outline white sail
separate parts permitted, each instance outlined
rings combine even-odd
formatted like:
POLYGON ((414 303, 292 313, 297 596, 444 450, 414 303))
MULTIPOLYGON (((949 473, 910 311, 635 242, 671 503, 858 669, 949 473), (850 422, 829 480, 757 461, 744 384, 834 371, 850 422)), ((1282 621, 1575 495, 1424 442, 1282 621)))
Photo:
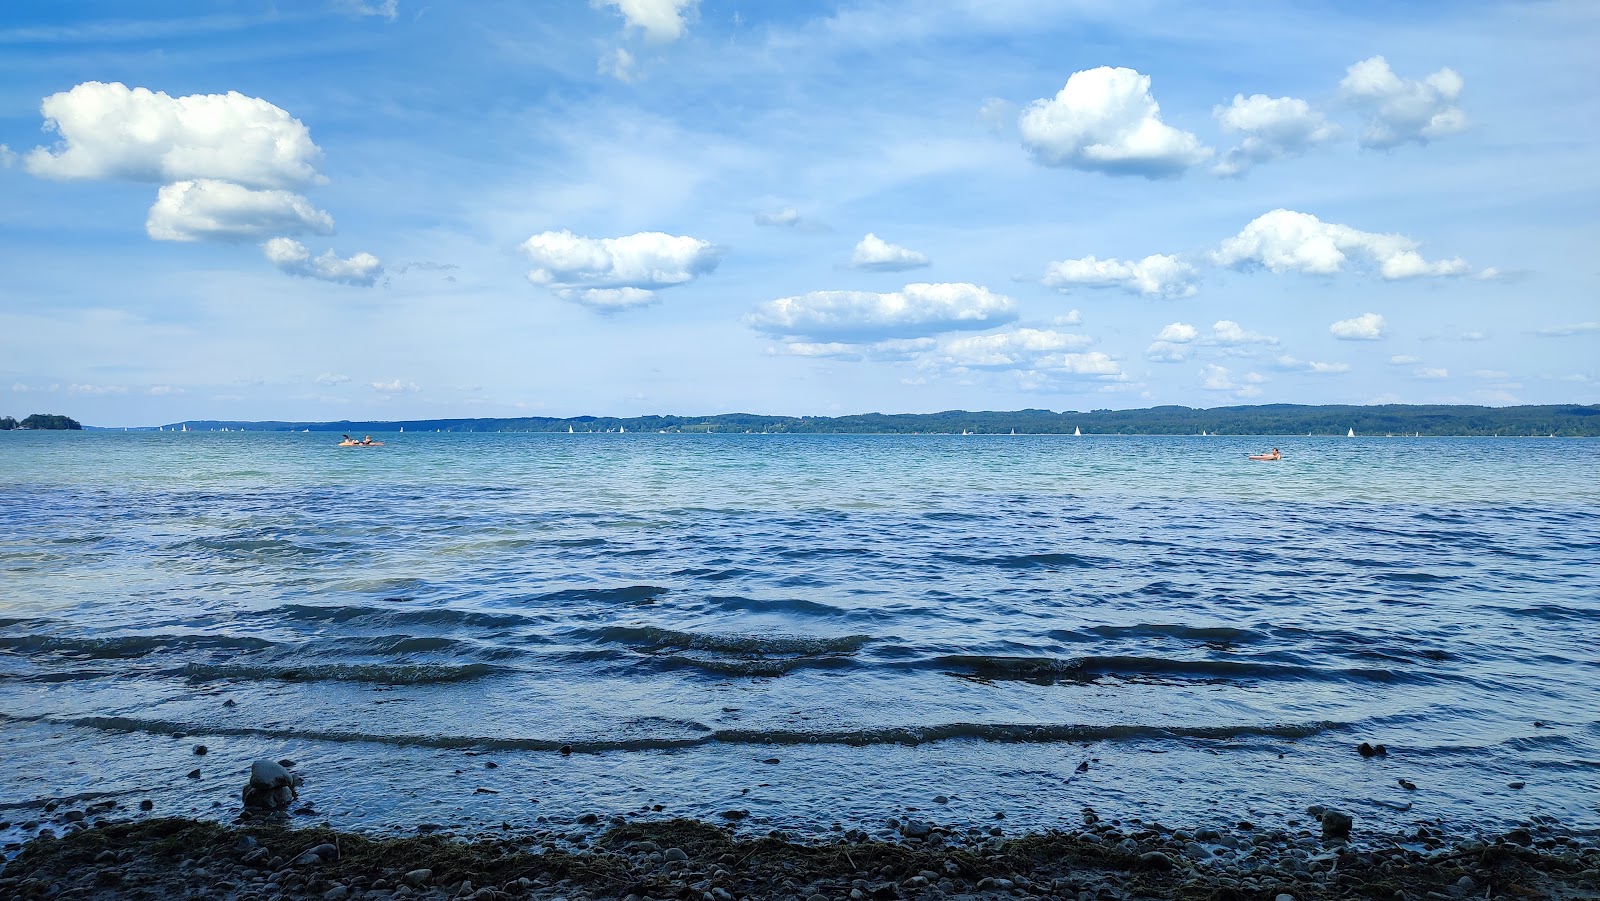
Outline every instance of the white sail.
POLYGON ((1074 436, 1082 437, 1081 428, 1075 426, 1074 436))
POLYGON ((1355 433, 1352 427, 1347 433, 1347 437, 1355 437, 1355 433))

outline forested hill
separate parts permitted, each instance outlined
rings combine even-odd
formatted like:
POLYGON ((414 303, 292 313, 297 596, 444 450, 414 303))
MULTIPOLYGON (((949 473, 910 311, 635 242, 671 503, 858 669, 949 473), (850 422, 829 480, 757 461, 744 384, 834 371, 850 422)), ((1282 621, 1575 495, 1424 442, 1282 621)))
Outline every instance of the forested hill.
POLYGON ((1315 406, 1276 404, 1199 409, 1179 406, 1063 413, 1034 409, 1015 411, 950 411, 926 414, 863 414, 834 417, 794 417, 736 413, 707 416, 676 416, 468 419, 390 421, 290 422, 193 421, 165 425, 169 431, 185 426, 192 430, 311 431, 344 433, 409 432, 595 432, 768 432, 773 433, 946 434, 1070 434, 1079 429, 1085 434, 1166 435, 1343 435, 1352 429, 1359 435, 1600 437, 1600 405, 1562 405, 1491 407, 1448 405, 1315 406))

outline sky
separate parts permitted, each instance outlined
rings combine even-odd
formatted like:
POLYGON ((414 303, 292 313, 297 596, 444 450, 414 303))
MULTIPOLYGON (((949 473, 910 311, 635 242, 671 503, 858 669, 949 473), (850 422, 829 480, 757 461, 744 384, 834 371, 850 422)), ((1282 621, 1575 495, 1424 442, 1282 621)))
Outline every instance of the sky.
POLYGON ((425 0, 151 0, 142 4, 10 0, 0 12, 0 416, 52 411, 108 427, 195 419, 310 420, 751 412, 794 415, 1035 408, 1058 410, 1277 403, 1600 403, 1600 4, 1572 2, 1204 3, 1145 0, 837 0, 828 3, 685 0, 430 3, 425 0))

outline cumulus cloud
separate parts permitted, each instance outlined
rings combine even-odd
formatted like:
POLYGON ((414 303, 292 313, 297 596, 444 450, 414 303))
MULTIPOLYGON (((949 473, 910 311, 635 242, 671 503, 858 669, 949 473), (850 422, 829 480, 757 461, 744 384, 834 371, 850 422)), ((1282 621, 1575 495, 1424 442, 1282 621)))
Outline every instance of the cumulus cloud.
POLYGON ((1535 334, 1546 337, 1568 337, 1595 333, 1600 332, 1600 321, 1587 321, 1557 326, 1537 329, 1535 334))
POLYGON ((1277 274, 1292 271, 1323 275, 1341 272, 1352 256, 1376 267, 1382 278, 1389 280, 1463 275, 1470 271, 1467 263, 1459 258, 1429 262, 1417 252, 1420 243, 1403 235, 1366 232, 1343 225, 1323 222, 1313 215, 1279 208, 1261 215, 1247 225, 1238 235, 1224 240, 1211 257, 1217 264, 1241 269, 1263 267, 1277 274))
POLYGON ((787 227, 799 224, 801 217, 792 206, 773 211, 765 211, 757 213, 755 217, 755 224, 763 226, 776 226, 787 227))
POLYGON ((351 377, 343 374, 337 374, 325 373, 318 376, 315 380, 317 384, 325 386, 334 386, 347 383, 351 381, 351 377))
POLYGON ((1139 175, 1148 178, 1176 177, 1188 168, 1206 162, 1214 153, 1194 135, 1161 122, 1159 106, 1149 92, 1150 78, 1132 69, 1102 67, 1074 73, 1054 98, 1034 100, 1019 117, 1018 125, 1022 140, 1038 162, 1052 166, 1062 166, 1114 175, 1139 175))
POLYGON ((298 241, 285 237, 276 237, 262 244, 265 257, 277 267, 288 274, 350 285, 371 286, 382 272, 382 266, 378 258, 368 253, 358 253, 348 258, 340 258, 331 249, 314 258, 306 247, 298 241))
POLYGON ((1180 298, 1192 296, 1197 292, 1195 267, 1175 256, 1155 254, 1136 261, 1122 261, 1115 258, 1100 260, 1093 256, 1049 263, 1042 284, 1064 290, 1070 286, 1101 288, 1117 287, 1127 292, 1148 297, 1180 298))
POLYGON ((148 394, 152 396, 173 396, 186 394, 186 390, 180 387, 167 385, 154 385, 148 388, 148 394))
POLYGON ((1340 87, 1342 96, 1368 112, 1370 117, 1360 136, 1360 143, 1368 148, 1389 149, 1411 141, 1424 144, 1429 140, 1458 133, 1465 129, 1467 122, 1465 114, 1456 104, 1464 84, 1460 75, 1449 68, 1442 68, 1420 80, 1403 79, 1396 75, 1383 56, 1375 56, 1349 67, 1340 87))
POLYGON ((947 340, 940 347, 941 362, 948 365, 975 368, 1015 368, 1019 366, 1038 367, 1052 354, 1083 348, 1093 343, 1092 339, 1080 334, 1028 328, 1019 328, 1009 332, 965 337, 947 340))
POLYGON ((58 179, 115 179, 161 183, 198 179, 215 179, 257 188, 297 187, 321 181, 315 166, 321 153, 304 124, 268 101, 236 93, 176 97, 118 83, 86 82, 44 99, 41 108, 46 127, 61 136, 54 148, 36 148, 24 158, 27 170, 37 176, 58 179))
POLYGON ((84 384, 69 384, 66 389, 69 394, 92 396, 101 396, 109 394, 124 394, 128 390, 123 386, 84 384))
POLYGON ((1240 397, 1251 397, 1261 395, 1261 390, 1258 386, 1267 380, 1256 372, 1249 372, 1239 377, 1235 378, 1229 369, 1215 364, 1208 364, 1201 368, 1201 386, 1204 390, 1226 392, 1231 392, 1240 397))
POLYGON ((1281 370, 1319 374, 1341 374, 1349 371, 1351 367, 1347 363, 1336 362, 1302 361, 1290 355, 1281 355, 1274 360, 1274 365, 1281 370))
POLYGON ((234 241, 258 239, 264 236, 307 233, 330 234, 334 228, 333 218, 327 213, 317 209, 303 196, 280 189, 254 190, 228 182, 209 179, 181 181, 162 186, 147 218, 146 232, 154 240, 183 241, 215 240, 234 241))
POLYGON ((654 303, 656 290, 683 284, 715 269, 720 260, 720 250, 708 242, 688 236, 675 236, 657 232, 643 232, 615 238, 587 238, 564 231, 537 234, 524 241, 520 249, 537 266, 526 275, 532 283, 549 287, 558 296, 596 309, 617 310, 654 303))
POLYGON ((1207 344, 1226 347, 1236 347, 1253 344, 1274 345, 1278 343, 1278 338, 1246 330, 1237 322, 1229 320, 1219 320, 1214 324, 1210 333, 1202 341, 1207 344))
POLYGON ((901 271, 928 266, 930 261, 924 254, 904 247, 886 242, 869 232, 855 246, 850 265, 855 268, 882 271, 901 271))
POLYGON ((687 14, 692 16, 699 0, 591 0, 598 7, 610 6, 616 8, 626 21, 627 26, 641 30, 648 40, 664 43, 676 40, 684 35, 687 29, 687 14))
POLYGON ((1420 368, 1414 371, 1414 375, 1417 379, 1428 380, 1437 380, 1449 378, 1449 373, 1448 369, 1442 368, 1420 368))
POLYGON ((1198 331, 1196 327, 1187 323, 1175 322, 1164 327, 1156 336, 1156 340, 1173 343, 1186 343, 1194 341, 1198 336, 1198 331))
POLYGON ((1383 337, 1386 324, 1384 317, 1379 314, 1369 312, 1353 318, 1331 323, 1330 332, 1337 338, 1343 340, 1377 340, 1383 337))
POLYGON ((625 83, 632 83, 637 79, 636 62, 631 53, 623 48, 617 48, 604 54, 599 58, 597 70, 599 74, 607 75, 625 83))
POLYGON ((869 341, 906 337, 921 337, 943 332, 982 330, 1017 319, 1016 303, 1011 299, 980 286, 964 283, 916 283, 896 292, 822 291, 767 301, 746 318, 751 327, 766 333, 813 341, 869 341))
POLYGON ((406 381, 397 378, 386 382, 382 381, 371 383, 371 388, 376 392, 383 394, 416 393, 421 390, 420 386, 414 382, 406 381))
POLYGON ((1342 135, 1339 127, 1328 122, 1323 114, 1314 111, 1306 101, 1292 97, 1271 98, 1260 93, 1247 98, 1237 93, 1230 106, 1216 106, 1213 114, 1224 129, 1245 134, 1240 143, 1225 153, 1213 171, 1221 176, 1239 176, 1256 164, 1299 154, 1310 148, 1337 140, 1342 135))
POLYGON ((1390 356, 1389 363, 1392 365, 1409 365, 1422 362, 1422 358, 1419 356, 1404 354, 1390 356))
POLYGON ((904 361, 914 359, 937 346, 937 341, 932 338, 916 338, 912 339, 895 339, 866 343, 828 342, 788 342, 770 352, 806 357, 836 359, 854 361, 868 360, 879 361, 904 361))

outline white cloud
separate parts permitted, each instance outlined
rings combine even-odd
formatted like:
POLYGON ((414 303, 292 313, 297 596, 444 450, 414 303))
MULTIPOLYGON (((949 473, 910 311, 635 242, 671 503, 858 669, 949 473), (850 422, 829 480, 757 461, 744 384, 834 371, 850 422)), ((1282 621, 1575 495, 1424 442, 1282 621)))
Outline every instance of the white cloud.
POLYGON ((1502 380, 1510 377, 1510 372, 1502 370, 1481 369, 1473 371, 1473 375, 1479 378, 1491 380, 1502 380))
POLYGON ((1119 287, 1125 291, 1148 297, 1180 298, 1192 296, 1198 291, 1195 284, 1196 270, 1192 265, 1174 256, 1157 254, 1135 261, 1123 261, 1113 258, 1100 261, 1093 255, 1080 259, 1049 262, 1042 284, 1064 290, 1069 285, 1097 288, 1119 287))
POLYGON ((1391 356, 1388 362, 1392 365, 1409 365, 1422 362, 1422 358, 1414 355, 1401 354, 1391 356))
POLYGON ((519 247, 537 266, 526 275, 533 283, 546 286, 562 298, 599 309, 618 310, 653 303, 655 290, 683 284, 717 268, 721 251, 709 242, 686 236, 674 236, 658 232, 643 232, 621 237, 597 239, 577 236, 565 230, 558 232, 545 232, 531 237, 519 247))
POLYGON ((1460 75, 1448 68, 1442 68, 1420 80, 1409 80, 1398 77, 1382 56, 1376 56, 1349 66, 1346 77, 1340 82, 1341 94, 1348 100, 1363 108, 1371 115, 1359 139, 1363 146, 1382 149, 1392 148, 1408 142, 1425 143, 1431 139, 1458 133, 1465 129, 1467 121, 1464 113, 1456 104, 1464 84, 1460 75))
POLYGON ((1159 106, 1149 92, 1150 78, 1132 69, 1102 67, 1074 73, 1054 98, 1034 100, 1020 116, 1018 124, 1023 143, 1040 163, 1118 175, 1141 175, 1148 178, 1175 177, 1189 167, 1202 164, 1214 154, 1194 135, 1161 122, 1159 106))
POLYGON ((755 224, 763 226, 793 226, 799 223, 801 217, 793 207, 786 207, 775 211, 765 211, 757 213, 755 217, 755 224))
POLYGON ((367 3, 362 0, 344 0, 342 5, 351 12, 357 15, 381 17, 392 23, 396 20, 398 12, 398 0, 379 0, 375 3, 367 3))
POLYGON ((1015 368, 1019 366, 1040 367, 1050 354, 1083 348, 1093 343, 1092 339, 1080 334, 1028 328, 1019 328, 1009 332, 949 339, 940 348, 941 362, 953 366, 980 368, 1015 368))
POLYGON ((1277 368, 1289 371, 1303 372, 1317 374, 1338 374, 1348 372, 1351 367, 1347 363, 1337 362, 1302 361, 1290 355, 1281 355, 1275 359, 1274 364, 1277 368))
POLYGON ((315 380, 316 384, 327 386, 334 386, 347 383, 351 381, 351 377, 343 374, 337 374, 325 373, 318 376, 315 380))
POLYGON ((6 144, 0 142, 0 168, 11 168, 14 164, 18 157, 6 144))
POLYGON ((1324 275, 1339 273, 1352 254, 1376 266, 1382 277, 1389 280, 1426 276, 1451 276, 1467 274, 1469 268, 1464 260, 1457 259, 1428 262, 1417 251, 1420 243, 1403 235, 1366 232, 1343 225, 1324 222, 1312 215, 1283 209, 1276 209, 1257 217, 1236 236, 1226 239, 1211 256, 1216 264, 1238 268, 1263 267, 1277 274, 1292 271, 1324 275))
POLYGON ((1156 341, 1175 343, 1186 343, 1194 341, 1198 336, 1198 331, 1195 326, 1180 322, 1174 322, 1164 327, 1156 336, 1156 341))
POLYGON ((1053 318, 1051 324, 1058 325, 1077 325, 1082 323, 1082 317, 1081 312, 1077 309, 1073 309, 1064 314, 1053 318))
POLYGON ((371 382, 371 388, 376 392, 383 394, 416 393, 421 390, 420 386, 414 382, 406 381, 397 378, 386 382, 371 382))
POLYGON ((108 386, 88 384, 69 384, 67 388, 68 393, 79 395, 101 396, 109 394, 122 394, 128 390, 123 386, 108 386))
POLYGON ((1214 323, 1210 334, 1203 339, 1203 343, 1216 346, 1233 347, 1255 344, 1273 345, 1278 343, 1278 338, 1245 330, 1239 323, 1229 320, 1221 320, 1214 323))
POLYGON ((891 244, 882 240, 873 233, 869 233, 855 245, 850 265, 855 268, 882 271, 899 271, 928 266, 930 260, 923 254, 898 245, 891 244))
POLYGON ((937 346, 937 341, 932 338, 916 338, 912 339, 893 339, 868 343, 824 342, 788 342, 769 351, 803 357, 826 358, 855 361, 865 360, 882 361, 905 361, 914 359, 937 346))
POLYGON ((254 190, 224 181, 200 179, 181 181, 162 186, 147 218, 146 232, 154 240, 181 241, 217 240, 234 241, 257 239, 265 236, 306 233, 331 234, 335 228, 330 214, 314 208, 304 196, 280 189, 254 190))
POLYGON ((1353 318, 1334 322, 1330 326, 1330 332, 1337 338, 1343 340, 1378 340, 1384 336, 1385 320, 1380 314, 1368 312, 1353 318))
POLYGON ((173 396, 185 394, 186 390, 180 387, 165 385, 155 385, 148 388, 148 393, 152 396, 173 396))
POLYGON ((1435 380, 1444 379, 1449 377, 1449 373, 1448 369, 1442 368, 1420 368, 1414 371, 1414 376, 1419 379, 1428 380, 1435 380))
POLYGON ((699 0, 591 0, 596 7, 609 6, 616 7, 625 20, 628 27, 643 31, 647 39, 657 42, 669 42, 679 39, 687 30, 686 11, 692 15, 699 0))
POLYGON ((117 83, 86 82, 43 99, 41 109, 47 127, 61 137, 55 148, 36 147, 25 159, 26 169, 37 176, 59 179, 116 179, 162 183, 196 179, 216 179, 257 188, 297 187, 321 181, 315 166, 321 153, 304 124, 268 101, 236 93, 175 97, 117 83))
POLYGON ((1586 321, 1582 322, 1538 329, 1535 334, 1546 337, 1569 337, 1600 332, 1600 321, 1586 321))
POLYGON ((1337 140, 1342 135, 1338 126, 1329 123, 1322 114, 1311 109, 1306 101, 1292 97, 1272 98, 1259 93, 1247 98, 1237 93, 1229 107, 1214 107, 1214 116, 1225 129, 1246 134, 1239 145, 1227 151, 1213 170, 1217 175, 1230 176, 1240 175, 1256 164, 1298 154, 1310 148, 1337 140))
POLYGON ((957 330, 981 330, 1012 321, 1017 317, 1015 301, 982 287, 965 283, 916 283, 896 292, 822 291, 767 301, 746 318, 749 325, 765 333, 822 341, 868 341, 899 337, 917 337, 957 330))
POLYGON ((632 83, 637 79, 636 61, 632 54, 624 48, 617 48, 601 55, 598 61, 597 68, 597 73, 612 77, 619 81, 626 83, 632 83))
POLYGON ((1217 364, 1208 364, 1201 368, 1201 386, 1204 390, 1233 392, 1237 397, 1253 397, 1261 394, 1260 384, 1267 380, 1256 372, 1249 372, 1235 379, 1230 370, 1217 364))
POLYGON ((340 258, 331 249, 314 259, 307 248, 299 242, 287 237, 275 237, 262 244, 264 253, 270 262, 286 273, 332 282, 362 286, 372 286, 383 270, 378 258, 368 253, 358 253, 348 258, 340 258))

